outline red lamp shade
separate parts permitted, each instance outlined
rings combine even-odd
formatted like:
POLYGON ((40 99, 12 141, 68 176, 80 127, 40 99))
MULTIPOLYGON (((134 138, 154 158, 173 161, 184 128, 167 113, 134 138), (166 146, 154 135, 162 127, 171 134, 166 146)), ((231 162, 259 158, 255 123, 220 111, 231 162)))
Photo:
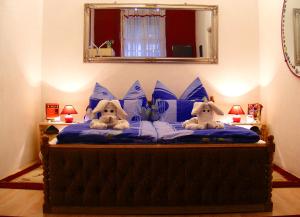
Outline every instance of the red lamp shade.
POLYGON ((65 105, 61 113, 61 114, 65 114, 65 122, 67 123, 71 123, 73 122, 73 118, 71 114, 77 114, 77 112, 73 106, 71 105, 65 105))
POLYGON ((233 122, 240 122, 240 118, 241 120, 240 115, 246 114, 245 113, 240 105, 233 105, 229 112, 228 113, 228 114, 232 114, 234 115, 233 118, 233 122))

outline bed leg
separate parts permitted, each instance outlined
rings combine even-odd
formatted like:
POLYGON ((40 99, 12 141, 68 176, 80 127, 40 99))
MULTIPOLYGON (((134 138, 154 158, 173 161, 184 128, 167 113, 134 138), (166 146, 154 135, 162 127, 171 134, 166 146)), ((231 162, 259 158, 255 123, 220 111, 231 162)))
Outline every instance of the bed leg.
POLYGON ((272 197, 272 182, 273 164, 273 157, 275 150, 274 136, 273 135, 269 135, 267 139, 268 153, 268 164, 266 165, 267 189, 268 187, 267 193, 268 191, 268 195, 266 195, 267 198, 265 206, 265 211, 272 211, 273 206, 272 197))
POLYGON ((42 137, 41 148, 41 152, 43 157, 42 161, 43 167, 43 173, 44 179, 43 177, 44 187, 44 197, 43 212, 45 213, 50 212, 49 199, 49 160, 49 138, 48 136, 44 136, 42 137))
POLYGON ((275 151, 275 148, 274 137, 275 136, 272 135, 268 136, 267 141, 267 142, 270 152, 272 152, 272 156, 275 151))

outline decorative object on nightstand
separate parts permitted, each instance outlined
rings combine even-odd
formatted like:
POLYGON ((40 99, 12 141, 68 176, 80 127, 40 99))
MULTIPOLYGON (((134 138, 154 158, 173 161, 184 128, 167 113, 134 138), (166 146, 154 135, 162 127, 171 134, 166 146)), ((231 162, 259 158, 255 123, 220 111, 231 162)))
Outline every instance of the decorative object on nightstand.
POLYGON ((71 105, 65 105, 61 113, 62 114, 66 115, 65 116, 65 122, 68 123, 72 123, 73 121, 72 113, 73 114, 77 114, 77 112, 73 106, 71 105))
POLYGON ((233 115, 233 119, 232 117, 234 123, 239 123, 241 119, 240 115, 244 115, 245 113, 240 105, 233 105, 229 112, 228 113, 228 114, 232 114, 233 115))
POLYGON ((254 119, 255 120, 260 122, 261 120, 261 112, 263 107, 262 105, 258 103, 253 103, 255 104, 248 104, 248 115, 252 115, 254 119))

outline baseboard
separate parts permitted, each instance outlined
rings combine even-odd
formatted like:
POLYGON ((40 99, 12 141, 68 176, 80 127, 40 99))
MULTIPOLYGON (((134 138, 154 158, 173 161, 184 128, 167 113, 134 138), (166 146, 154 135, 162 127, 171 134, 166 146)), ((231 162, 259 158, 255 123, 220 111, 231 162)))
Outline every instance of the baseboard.
POLYGON ((19 171, 13 174, 8 176, 0 181, 0 188, 17 189, 39 190, 43 190, 43 183, 37 183, 25 182, 21 183, 15 182, 10 182, 13 180, 35 169, 39 167, 41 164, 40 162, 36 162, 22 170, 19 171))
POLYGON ((291 188, 300 187, 300 179, 294 175, 284 170, 278 166, 274 164, 273 165, 273 170, 277 172, 283 176, 284 178, 288 180, 289 181, 273 181, 272 183, 272 187, 275 188, 291 188))

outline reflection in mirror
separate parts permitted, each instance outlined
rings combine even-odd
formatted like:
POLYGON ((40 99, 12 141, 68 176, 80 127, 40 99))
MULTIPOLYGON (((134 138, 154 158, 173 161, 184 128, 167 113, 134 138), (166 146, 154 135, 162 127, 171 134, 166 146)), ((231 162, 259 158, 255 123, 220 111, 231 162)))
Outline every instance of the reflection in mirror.
MULTIPOLYGON (((295 64, 296 66, 300 66, 300 8, 299 6, 299 8, 294 8, 293 10, 294 28, 294 39, 295 47, 294 45, 295 60, 295 64)), ((300 6, 300 3, 299 5, 300 6)))
POLYGON ((286 62, 289 68, 295 75, 300 77, 300 1, 298 0, 284 0, 283 10, 282 17, 282 37, 283 49, 286 62))
POLYGON ((189 61, 207 63, 217 63, 217 6, 175 6, 157 5, 151 7, 147 6, 88 4, 85 7, 85 42, 84 61, 89 62, 114 61, 156 61, 160 62, 171 61, 189 61))

